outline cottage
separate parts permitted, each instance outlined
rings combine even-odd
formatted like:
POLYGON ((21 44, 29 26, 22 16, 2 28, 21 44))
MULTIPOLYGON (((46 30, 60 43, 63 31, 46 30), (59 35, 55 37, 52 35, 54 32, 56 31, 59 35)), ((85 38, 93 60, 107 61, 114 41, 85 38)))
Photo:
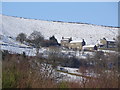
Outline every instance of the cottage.
POLYGON ((92 51, 93 50, 97 50, 99 48, 95 45, 85 45, 85 47, 84 45, 82 49, 84 50, 88 50, 92 51))
POLYGON ((71 40, 72 42, 72 38, 71 37, 69 38, 70 37, 66 38, 62 37, 61 44, 61 46, 66 47, 68 47, 68 45, 70 42, 71 40))
POLYGON ((70 48, 68 49, 80 50, 82 49, 82 41, 71 41, 68 46, 70 48))
POLYGON ((101 47, 104 48, 115 48, 116 46, 116 41, 114 40, 106 40, 104 37, 102 40, 101 38, 99 43, 100 44, 98 44, 101 49, 101 47))
POLYGON ((84 39, 80 41, 72 41, 70 42, 68 47, 70 48, 68 49, 78 50, 82 50, 82 47, 86 44, 84 40, 84 39))
POLYGON ((78 41, 72 41, 72 38, 66 38, 62 37, 61 44, 61 46, 71 49, 76 50, 82 50, 82 47, 87 43, 83 40, 85 39, 78 41))

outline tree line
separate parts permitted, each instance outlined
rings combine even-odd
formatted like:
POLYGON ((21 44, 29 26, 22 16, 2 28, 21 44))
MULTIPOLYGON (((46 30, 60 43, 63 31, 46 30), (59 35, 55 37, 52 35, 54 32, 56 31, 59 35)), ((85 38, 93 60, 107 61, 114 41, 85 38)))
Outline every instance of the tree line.
POLYGON ((44 38, 44 37, 41 33, 37 31, 33 31, 27 38, 27 35, 25 33, 21 33, 17 35, 16 40, 22 43, 26 43, 36 48, 44 47, 55 46, 59 46, 60 45, 54 35, 50 37, 49 38, 48 40, 44 38))

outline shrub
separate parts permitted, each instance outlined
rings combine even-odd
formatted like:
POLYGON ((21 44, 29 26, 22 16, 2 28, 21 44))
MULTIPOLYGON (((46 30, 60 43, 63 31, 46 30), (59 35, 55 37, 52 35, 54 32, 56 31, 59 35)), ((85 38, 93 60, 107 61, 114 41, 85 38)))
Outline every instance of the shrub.
POLYGON ((59 88, 69 88, 68 83, 66 82, 63 82, 59 83, 58 89, 59 88))
POLYGON ((12 69, 12 71, 10 70, 8 71, 3 71, 2 75, 3 73, 2 78, 2 87, 5 88, 13 88, 17 86, 17 84, 19 77, 20 77, 18 72, 17 71, 13 71, 12 69))

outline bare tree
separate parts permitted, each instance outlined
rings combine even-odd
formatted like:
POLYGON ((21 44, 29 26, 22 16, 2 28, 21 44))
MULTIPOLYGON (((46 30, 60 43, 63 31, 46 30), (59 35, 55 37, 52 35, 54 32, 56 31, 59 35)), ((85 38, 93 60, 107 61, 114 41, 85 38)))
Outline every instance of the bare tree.
POLYGON ((39 50, 41 47, 44 39, 43 35, 39 32, 37 31, 33 31, 33 33, 31 33, 31 34, 28 38, 30 43, 32 43, 32 44, 36 49, 36 54, 38 57, 39 51, 39 50))
POLYGON ((22 44, 26 39, 26 34, 22 33, 18 34, 18 36, 16 38, 16 40, 21 42, 22 44))

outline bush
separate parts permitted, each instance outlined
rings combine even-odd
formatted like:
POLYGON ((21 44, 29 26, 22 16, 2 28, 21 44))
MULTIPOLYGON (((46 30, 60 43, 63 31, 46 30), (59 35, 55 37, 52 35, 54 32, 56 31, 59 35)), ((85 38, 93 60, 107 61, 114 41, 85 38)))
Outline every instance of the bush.
POLYGON ((63 82, 59 83, 58 89, 59 88, 69 88, 68 83, 66 82, 63 82))
POLYGON ((72 57, 70 58, 65 58, 62 64, 62 66, 66 67, 75 68, 79 68, 80 66, 80 60, 76 59, 78 58, 72 57))
POLYGON ((14 71, 13 69, 8 71, 3 71, 2 75, 3 73, 2 78, 2 87, 5 88, 13 88, 17 86, 18 78, 19 80, 20 75, 16 70, 14 71))
POLYGON ((2 84, 3 88, 52 88, 57 87, 56 83, 53 81, 55 80, 49 77, 47 77, 48 73, 46 69, 46 73, 40 72, 40 69, 43 68, 39 66, 38 63, 41 59, 35 57, 31 57, 25 56, 28 57, 23 59, 23 55, 17 55, 13 54, 15 55, 8 54, 8 56, 6 56, 4 62, 3 60, 2 74, 3 78, 2 76, 2 82, 3 80, 2 84), (37 60, 37 59, 39 60, 38 62, 37 60), (36 61, 37 61, 37 63, 35 62, 36 61))

